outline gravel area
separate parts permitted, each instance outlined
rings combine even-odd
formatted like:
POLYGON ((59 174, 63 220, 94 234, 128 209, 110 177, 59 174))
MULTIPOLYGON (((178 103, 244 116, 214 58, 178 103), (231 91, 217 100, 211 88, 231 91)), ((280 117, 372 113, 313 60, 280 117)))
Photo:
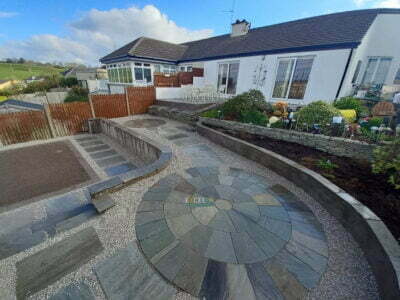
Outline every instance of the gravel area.
MULTIPOLYGON (((334 218, 306 193, 282 177, 254 162, 248 160, 212 143, 193 132, 184 130, 182 126, 189 127, 181 123, 165 119, 168 124, 150 130, 134 128, 136 132, 140 132, 161 143, 170 145, 174 153, 174 157, 170 165, 159 173, 129 186, 110 195, 116 201, 116 206, 99 216, 74 229, 58 235, 37 246, 8 258, 0 261, 0 299, 15 299, 16 262, 67 237, 87 227, 91 226, 95 228, 104 247, 104 251, 78 270, 69 274, 54 284, 30 297, 30 299, 47 299, 60 289, 74 282, 84 282, 91 288, 97 299, 105 299, 105 296, 93 271, 93 267, 98 263, 111 256, 120 248, 126 247, 129 241, 135 240, 134 224, 135 213, 143 195, 152 185, 165 176, 192 167, 191 157, 185 155, 183 151, 184 146, 177 146, 176 140, 169 140, 165 138, 172 133, 185 133, 193 143, 202 143, 207 145, 213 150, 226 166, 240 168, 248 172, 264 176, 272 184, 281 184, 300 198, 313 212, 322 225, 326 235, 329 251, 328 269, 322 277, 319 286, 308 295, 308 299, 379 299, 375 279, 367 262, 361 250, 351 236, 334 218)), ((176 299, 184 300, 195 299, 184 292, 177 292, 176 299)), ((116 119, 121 124, 133 118, 152 118, 146 115, 116 119)))

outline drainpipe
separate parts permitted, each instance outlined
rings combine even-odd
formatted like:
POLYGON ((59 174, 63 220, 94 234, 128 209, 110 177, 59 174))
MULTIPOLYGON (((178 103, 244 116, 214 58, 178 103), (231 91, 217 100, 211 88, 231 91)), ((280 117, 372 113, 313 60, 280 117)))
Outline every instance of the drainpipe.
POLYGON ((337 91, 336 95, 335 100, 339 97, 342 87, 343 84, 350 64, 353 52, 354 49, 352 48, 349 54, 347 61, 342 78, 337 91))

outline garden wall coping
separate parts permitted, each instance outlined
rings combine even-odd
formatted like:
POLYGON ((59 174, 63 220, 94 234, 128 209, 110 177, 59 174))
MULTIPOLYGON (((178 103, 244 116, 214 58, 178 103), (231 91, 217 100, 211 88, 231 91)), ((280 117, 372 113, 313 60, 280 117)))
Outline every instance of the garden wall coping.
POLYGON ((86 188, 92 197, 107 191, 117 190, 130 183, 132 183, 155 174, 164 169, 170 162, 172 158, 172 151, 170 147, 162 145, 143 135, 126 128, 116 122, 106 119, 97 118, 88 120, 89 126, 89 133, 95 134, 98 133, 102 133, 114 140, 126 149, 133 152, 135 155, 140 157, 147 165, 95 183, 86 188))
POLYGON ((315 134, 286 129, 272 128, 239 122, 222 120, 210 118, 205 118, 201 117, 200 120, 202 123, 230 130, 239 131, 285 141, 299 144, 317 149, 334 155, 348 157, 356 159, 372 161, 373 155, 373 150, 375 149, 376 145, 366 143, 361 141, 338 137, 333 137, 320 134, 315 134))
POLYGON ((198 132, 212 141, 229 149, 234 152, 259 163, 291 181, 308 193, 316 200, 349 231, 362 249, 374 273, 382 299, 400 299, 400 246, 381 219, 368 208, 347 193, 319 174, 295 162, 276 153, 222 133, 203 125, 204 118, 196 124, 198 132))

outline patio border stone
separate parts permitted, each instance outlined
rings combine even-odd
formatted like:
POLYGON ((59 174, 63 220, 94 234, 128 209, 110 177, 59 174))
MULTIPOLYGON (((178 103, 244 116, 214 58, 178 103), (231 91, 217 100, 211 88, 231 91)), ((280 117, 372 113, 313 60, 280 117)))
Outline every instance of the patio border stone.
POLYGON ((197 123, 197 130, 199 134, 206 137, 213 142, 227 148, 236 153, 246 158, 257 162, 289 180, 301 188, 315 199, 349 231, 362 249, 374 273, 382 299, 400 299, 400 246, 381 219, 365 206, 353 197, 325 178, 313 171, 295 162, 276 153, 222 133, 203 125, 203 119, 197 123))

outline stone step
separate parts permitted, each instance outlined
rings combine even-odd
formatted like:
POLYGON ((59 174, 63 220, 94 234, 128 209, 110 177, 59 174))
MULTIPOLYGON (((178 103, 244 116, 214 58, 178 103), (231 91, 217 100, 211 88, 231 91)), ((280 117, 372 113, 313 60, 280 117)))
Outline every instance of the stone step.
POLYGON ((102 213, 114 206, 115 206, 115 202, 111 197, 111 196, 107 194, 104 194, 97 196, 91 200, 96 209, 98 213, 102 213))
POLYGON ((54 295, 48 300, 95 300, 95 297, 90 289, 86 284, 82 282, 83 283, 75 283, 68 286, 60 290, 54 295))
POLYGON ((26 299, 31 295, 51 285, 68 274, 78 269, 103 251, 103 247, 94 228, 89 227, 71 236, 17 262, 16 265, 16 291, 17 299, 26 299))

